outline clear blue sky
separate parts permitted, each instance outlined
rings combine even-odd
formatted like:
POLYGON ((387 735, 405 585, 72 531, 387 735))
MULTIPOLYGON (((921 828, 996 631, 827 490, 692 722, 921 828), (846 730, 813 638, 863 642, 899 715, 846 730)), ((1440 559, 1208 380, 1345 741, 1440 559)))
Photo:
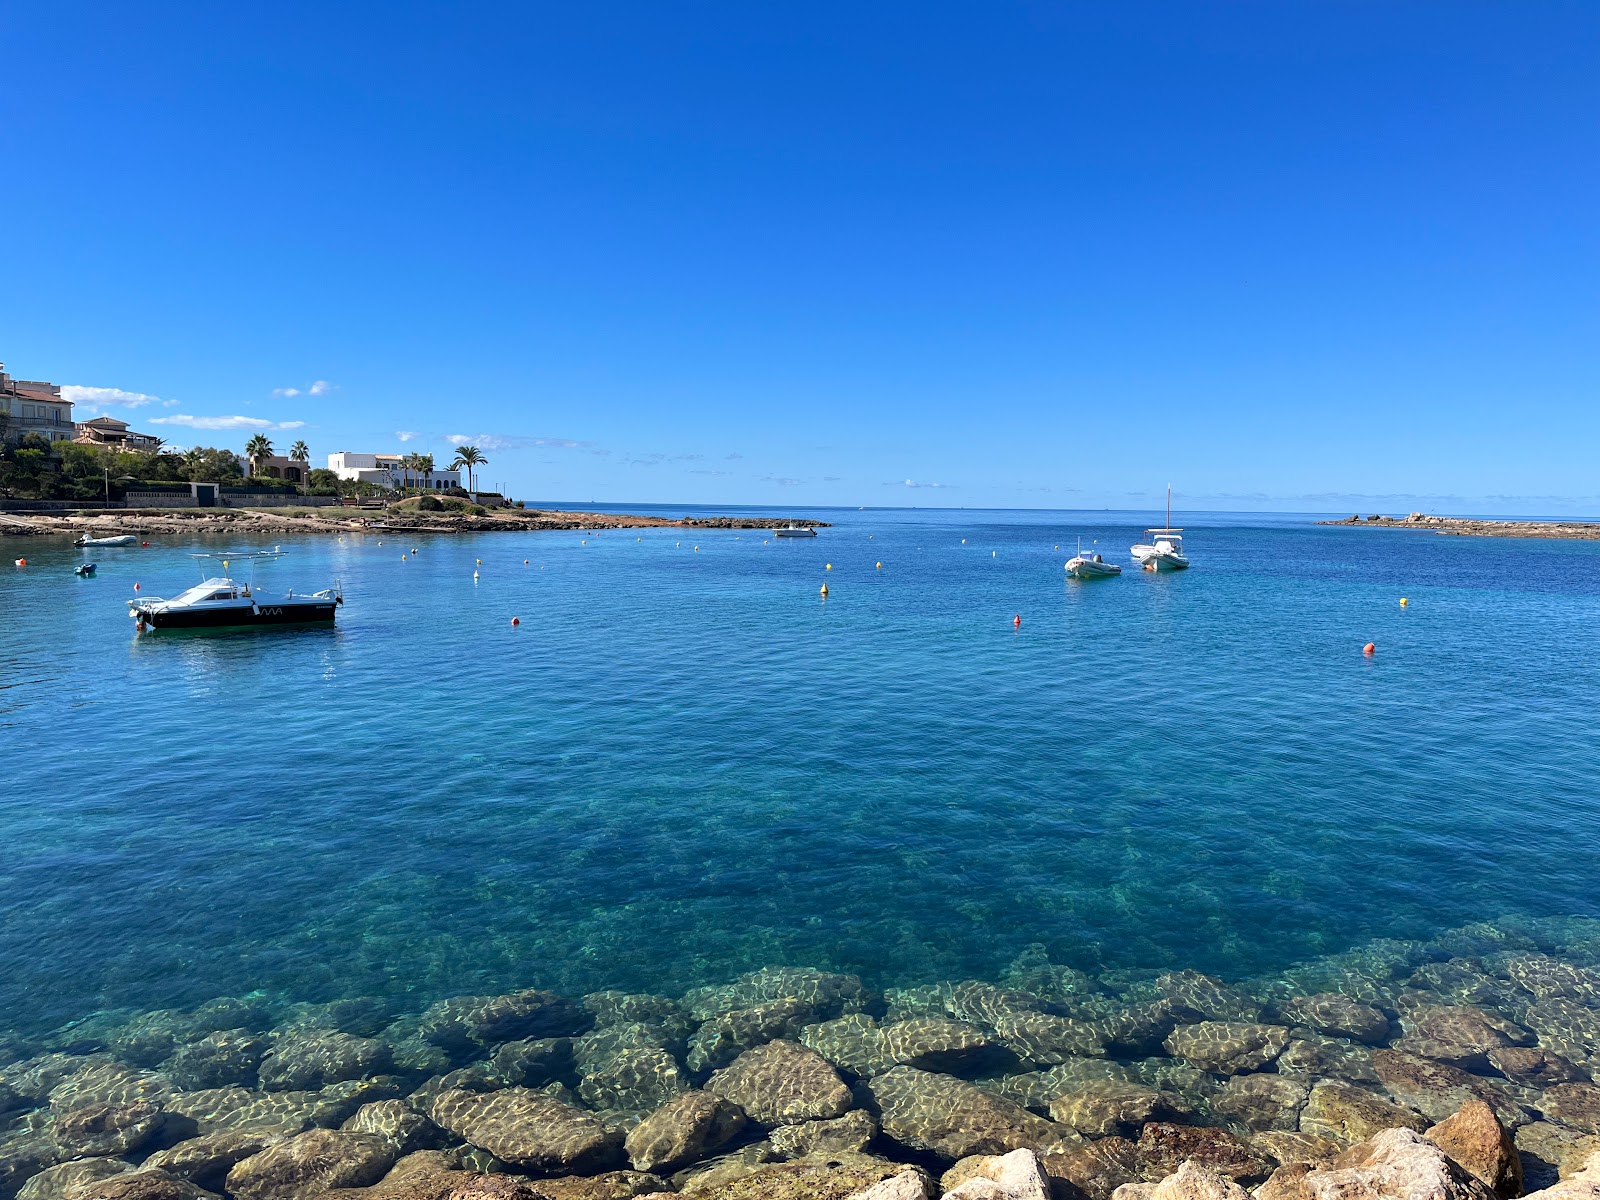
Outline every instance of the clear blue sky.
POLYGON ((601 500, 1075 507, 1152 504, 1170 479, 1184 508, 1600 512, 1600 7, 1591 0, 1106 3, 650 3, 133 5, 65 2, 1 8, 0 358, 15 375, 160 399, 106 411, 178 442, 241 445, 253 421, 326 451, 426 448, 443 458, 453 435, 475 439, 517 495, 601 500))

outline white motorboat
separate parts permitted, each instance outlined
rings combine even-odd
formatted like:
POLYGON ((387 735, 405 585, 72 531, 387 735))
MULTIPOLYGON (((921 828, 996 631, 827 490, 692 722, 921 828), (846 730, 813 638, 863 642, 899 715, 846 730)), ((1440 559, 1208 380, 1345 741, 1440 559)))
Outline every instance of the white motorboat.
POLYGON ((292 591, 281 597, 263 595, 253 586, 254 562, 282 556, 274 552, 193 555, 200 562, 202 581, 169 601, 155 596, 128 601, 130 613, 140 628, 217 628, 283 624, 332 623, 343 600, 339 586, 309 594, 297 595, 292 591), (220 559, 226 571, 232 559, 250 560, 253 580, 245 584, 226 576, 206 577, 209 559, 220 559))
POLYGON ((1112 577, 1121 574, 1121 566, 1106 562, 1101 554, 1093 550, 1087 555, 1082 550, 1080 537, 1076 555, 1064 565, 1068 576, 1077 579, 1092 579, 1112 577))
POLYGON ((96 538, 84 533, 74 541, 74 545, 80 547, 97 547, 135 545, 139 541, 135 535, 120 535, 96 538))
POLYGON ((817 537, 817 529, 807 526, 789 525, 775 528, 771 531, 775 537, 817 537))
POLYGON ((1150 541, 1131 547, 1132 558, 1146 570, 1180 570, 1188 568, 1190 564, 1183 547, 1181 528, 1171 527, 1171 484, 1167 490, 1167 527, 1149 529, 1145 531, 1150 541))

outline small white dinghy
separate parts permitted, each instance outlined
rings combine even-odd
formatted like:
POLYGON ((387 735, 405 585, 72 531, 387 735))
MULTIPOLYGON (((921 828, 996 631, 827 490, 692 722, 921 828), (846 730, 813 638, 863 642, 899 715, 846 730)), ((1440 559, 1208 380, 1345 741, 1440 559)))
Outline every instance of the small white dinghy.
POLYGON ((1121 575, 1121 567, 1117 564, 1105 562, 1101 554, 1092 550, 1087 556, 1082 550, 1080 537, 1076 555, 1065 564, 1066 573, 1069 577, 1077 579, 1089 579, 1106 578, 1121 575))
POLYGON ((135 545, 139 541, 135 535, 120 535, 97 538, 84 534, 74 541, 74 545, 80 547, 97 547, 135 545))

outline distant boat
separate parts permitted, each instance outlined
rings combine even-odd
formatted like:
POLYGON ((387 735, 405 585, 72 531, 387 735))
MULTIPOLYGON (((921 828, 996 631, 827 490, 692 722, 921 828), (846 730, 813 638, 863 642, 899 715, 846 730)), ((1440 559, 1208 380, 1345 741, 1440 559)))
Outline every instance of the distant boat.
POLYGON ((96 538, 83 534, 73 542, 74 546, 83 547, 120 546, 137 544, 138 538, 133 535, 120 535, 96 538))
POLYGON ((86 577, 94 575, 97 568, 97 564, 91 562, 82 564, 73 569, 75 574, 82 577, 86 577))
POLYGON ((1065 570, 1070 577, 1078 579, 1089 579, 1106 578, 1121 575, 1121 566, 1105 562, 1101 554, 1092 551, 1086 556, 1082 550, 1080 537, 1076 555, 1066 563, 1065 570))
POLYGON ((1133 559, 1145 569, 1154 571, 1187 569, 1190 564, 1183 547, 1181 528, 1171 527, 1171 488, 1170 483, 1167 490, 1167 526, 1145 530, 1151 541, 1133 546, 1131 552, 1133 559))
POLYGON ((807 526, 789 525, 775 528, 771 531, 775 537, 816 537, 817 533, 815 529, 807 526))

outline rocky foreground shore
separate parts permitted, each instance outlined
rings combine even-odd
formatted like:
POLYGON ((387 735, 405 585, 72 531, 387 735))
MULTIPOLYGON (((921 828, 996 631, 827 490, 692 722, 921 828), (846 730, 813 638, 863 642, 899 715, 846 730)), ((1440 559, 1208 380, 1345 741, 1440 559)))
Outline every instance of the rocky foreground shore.
POLYGON ((1600 539, 1600 523, 1576 522, 1489 520, 1457 518, 1426 515, 1414 512, 1403 518, 1375 514, 1364 518, 1357 514, 1345 519, 1318 522, 1323 525, 1333 525, 1396 528, 1427 531, 1442 535, 1553 538, 1592 540, 1600 539))
POLYGON ((1419 1200, 1600 1199, 1600 921, 1473 927, 1424 943, 1382 941, 1263 980, 1235 986, 1194 971, 1094 976, 1024 955, 1001 982, 959 981, 873 993, 854 975, 776 966, 678 997, 605 991, 574 998, 539 989, 447 999, 400 1016, 378 998, 295 1004, 258 996, 216 999, 186 1011, 103 1012, 32 1040, 8 1039, 0 1072, 0 1196, 31 1200, 281 1200, 612 1200, 677 1194, 701 1200, 1245 1200, 1419 1200))
POLYGON ((154 509, 96 513, 0 515, 0 536, 137 534, 147 536, 237 535, 255 533, 277 536, 287 533, 366 534, 381 536, 386 531, 441 533, 560 530, 598 530, 659 528, 768 530, 785 525, 826 528, 827 522, 795 518, 703 517, 674 519, 651 516, 529 509, 491 509, 480 515, 412 511, 356 514, 348 509, 330 507, 302 509, 154 509))

